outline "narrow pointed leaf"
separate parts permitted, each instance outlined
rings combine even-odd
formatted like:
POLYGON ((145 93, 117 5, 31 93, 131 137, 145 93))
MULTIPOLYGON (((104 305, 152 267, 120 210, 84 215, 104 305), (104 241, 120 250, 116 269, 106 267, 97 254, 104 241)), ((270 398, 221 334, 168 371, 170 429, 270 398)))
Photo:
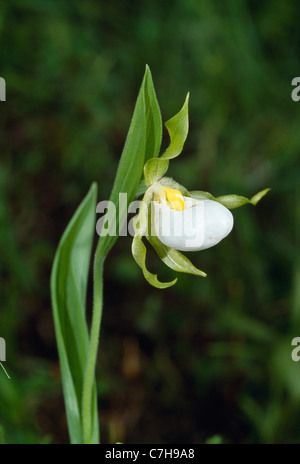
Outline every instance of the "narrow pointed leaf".
POLYGON ((106 256, 114 244, 118 236, 119 232, 123 227, 127 217, 127 212, 123 207, 119 212, 119 193, 127 193, 127 203, 129 204, 133 201, 135 197, 142 178, 144 162, 147 157, 157 157, 160 148, 162 131, 160 111, 155 94, 151 73, 149 67, 147 66, 137 100, 128 134, 120 161, 110 199, 116 205, 116 235, 112 232, 100 238, 99 244, 102 256, 106 256))
POLYGON ((155 91, 151 73, 149 66, 147 65, 145 74, 146 78, 145 93, 146 117, 147 125, 147 136, 146 140, 145 161, 151 158, 157 158, 160 150, 162 138, 162 122, 160 110, 155 91))
MULTIPOLYGON (((60 361, 62 380, 71 443, 82 443, 81 417, 80 412, 85 365, 88 348, 88 330, 85 315, 86 294, 92 244, 95 228, 95 217, 97 186, 93 184, 88 193, 74 214, 61 239, 54 260, 51 276, 51 296, 55 330, 60 361)), ((98 434, 98 424, 96 390, 94 385, 93 402, 93 433, 92 442, 97 443, 99 439, 98 434)))
POLYGON ((173 248, 168 247, 160 242, 160 241, 156 236, 147 237, 149 242, 153 247, 156 251, 158 255, 167 266, 176 271, 179 272, 191 274, 199 276, 206 277, 207 275, 206 273, 196 268, 190 261, 190 260, 177 250, 173 248))

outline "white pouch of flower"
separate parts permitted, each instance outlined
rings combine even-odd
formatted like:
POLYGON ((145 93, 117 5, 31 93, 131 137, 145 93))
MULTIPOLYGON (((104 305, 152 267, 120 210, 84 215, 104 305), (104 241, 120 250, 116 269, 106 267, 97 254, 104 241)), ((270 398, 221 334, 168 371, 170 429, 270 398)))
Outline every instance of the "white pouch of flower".
POLYGON ((197 251, 209 248, 217 244, 231 232, 234 222, 232 213, 227 208, 217 201, 207 199, 199 200, 184 196, 184 209, 180 211, 172 208, 166 203, 153 202, 153 220, 151 221, 154 226, 154 233, 165 246, 181 251, 197 251))

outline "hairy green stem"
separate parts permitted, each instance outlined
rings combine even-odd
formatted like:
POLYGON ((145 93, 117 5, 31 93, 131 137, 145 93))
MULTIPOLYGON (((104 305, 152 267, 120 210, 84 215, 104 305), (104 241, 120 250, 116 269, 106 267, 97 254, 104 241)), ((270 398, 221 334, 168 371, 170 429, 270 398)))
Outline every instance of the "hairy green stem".
POLYGON ((86 368, 83 388, 82 405, 82 422, 83 438, 84 444, 90 444, 92 440, 93 425, 94 421, 92 415, 93 387, 95 376, 95 372, 99 341, 100 328, 102 315, 103 273, 103 269, 104 257, 99 253, 100 249, 98 245, 94 260, 94 292, 93 311, 91 327, 89 348, 86 368))

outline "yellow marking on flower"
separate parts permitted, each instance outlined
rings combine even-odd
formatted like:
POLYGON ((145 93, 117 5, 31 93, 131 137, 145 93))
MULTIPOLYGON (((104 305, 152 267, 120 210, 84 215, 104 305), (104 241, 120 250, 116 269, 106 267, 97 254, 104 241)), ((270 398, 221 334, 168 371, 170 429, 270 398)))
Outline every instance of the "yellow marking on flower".
POLYGON ((170 208, 176 211, 182 211, 185 209, 185 205, 184 198, 180 191, 177 189, 173 189, 169 187, 163 187, 163 190, 165 194, 167 203, 170 208))

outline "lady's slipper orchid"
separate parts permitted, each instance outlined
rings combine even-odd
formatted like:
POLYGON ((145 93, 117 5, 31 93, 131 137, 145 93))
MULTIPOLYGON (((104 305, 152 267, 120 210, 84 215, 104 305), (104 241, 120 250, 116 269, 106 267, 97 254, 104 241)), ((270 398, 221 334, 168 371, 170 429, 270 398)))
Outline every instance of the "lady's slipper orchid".
POLYGON ((180 202, 178 192, 173 204, 154 202, 154 226, 155 234, 163 244, 171 248, 181 251, 197 251, 209 248, 217 244, 231 232, 233 225, 233 215, 227 208, 217 201, 206 199, 198 200, 181 195, 182 198, 180 202), (183 204, 182 209, 177 209, 183 204))
POLYGON ((232 229, 234 221, 230 210, 248 204, 256 205, 270 189, 265 189, 259 192, 250 199, 232 194, 215 198, 212 194, 202 191, 190 192, 171 178, 164 177, 169 165, 169 161, 179 156, 183 148, 188 132, 188 104, 189 96, 188 94, 184 104, 178 114, 165 123, 170 136, 170 145, 161 157, 148 159, 144 167, 144 183, 140 193, 145 193, 139 214, 134 218, 134 227, 135 233, 132 245, 132 253, 135 260, 142 270, 145 278, 152 285, 158 288, 167 288, 176 283, 177 279, 166 283, 160 282, 155 275, 148 271, 146 264, 146 247, 143 241, 143 236, 145 236, 163 262, 169 267, 177 272, 188 273, 204 277, 206 273, 196 268, 180 251, 195 251, 207 249, 217 244, 229 234, 232 229), (151 203, 153 207, 149 209, 151 203))

